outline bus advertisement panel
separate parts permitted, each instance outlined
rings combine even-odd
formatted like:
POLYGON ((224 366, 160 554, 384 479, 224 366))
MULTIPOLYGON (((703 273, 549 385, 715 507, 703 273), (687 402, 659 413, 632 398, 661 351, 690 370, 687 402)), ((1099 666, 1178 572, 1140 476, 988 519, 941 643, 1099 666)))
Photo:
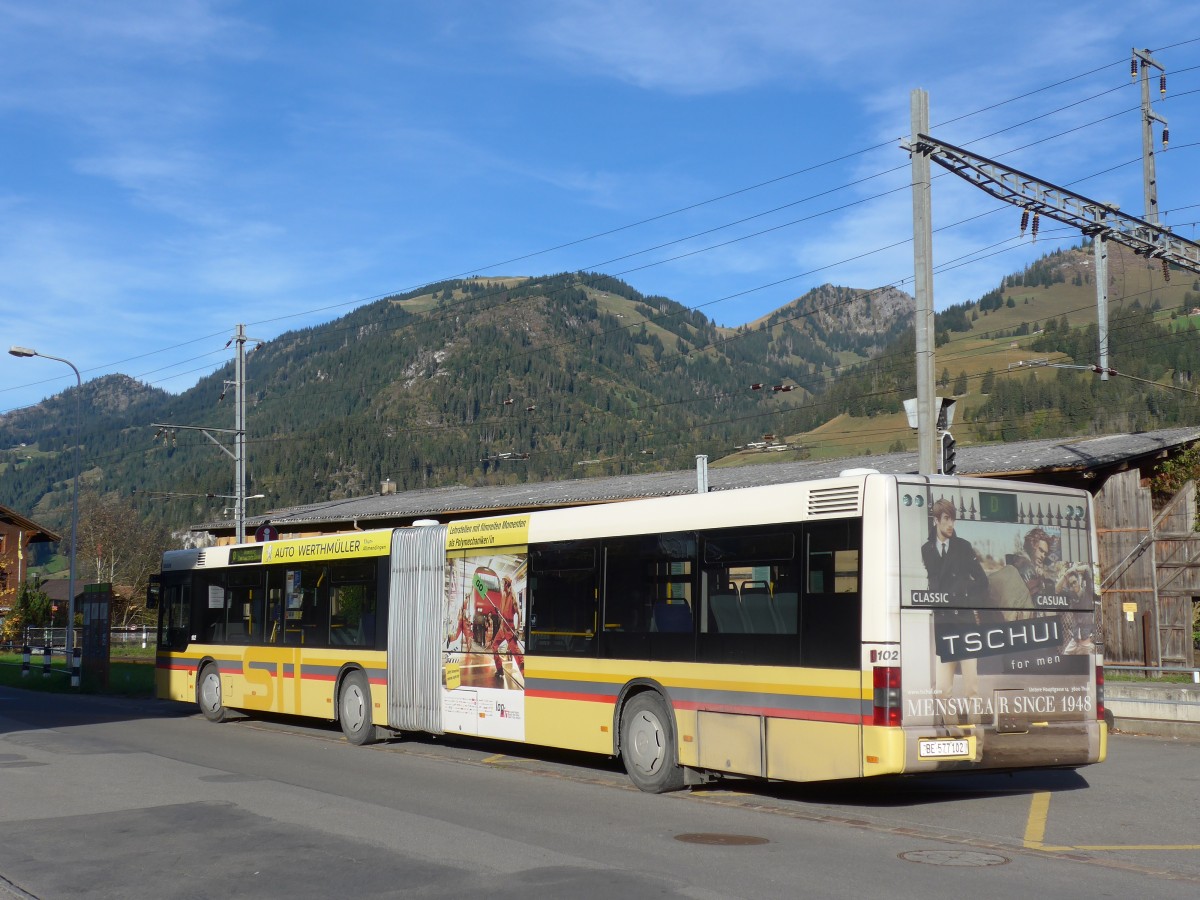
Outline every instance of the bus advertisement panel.
POLYGON ((1085 495, 940 483, 929 486, 899 484, 902 639, 905 673, 903 712, 905 724, 1009 723, 1014 730, 1030 722, 1080 721, 1095 716, 1093 674, 1097 659, 1098 570, 1093 555, 1088 503, 1085 495))
POLYGON ((525 740, 524 669, 524 649, 520 639, 526 618, 527 578, 527 552, 451 557, 446 567, 446 598, 443 621, 446 638, 443 668, 443 723, 446 731, 515 740, 525 740))

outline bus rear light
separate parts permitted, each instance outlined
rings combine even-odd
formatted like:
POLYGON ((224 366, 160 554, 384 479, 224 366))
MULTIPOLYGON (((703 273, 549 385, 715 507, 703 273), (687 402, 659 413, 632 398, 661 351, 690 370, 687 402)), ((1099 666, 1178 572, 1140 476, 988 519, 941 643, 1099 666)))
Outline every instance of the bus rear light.
POLYGON ((1096 667, 1096 705, 1097 719, 1101 720, 1105 720, 1104 689, 1104 677, 1103 666, 1098 664, 1096 667))
POLYGON ((873 667, 873 725, 880 726, 898 727, 901 723, 901 671, 899 667, 878 667, 873 667))

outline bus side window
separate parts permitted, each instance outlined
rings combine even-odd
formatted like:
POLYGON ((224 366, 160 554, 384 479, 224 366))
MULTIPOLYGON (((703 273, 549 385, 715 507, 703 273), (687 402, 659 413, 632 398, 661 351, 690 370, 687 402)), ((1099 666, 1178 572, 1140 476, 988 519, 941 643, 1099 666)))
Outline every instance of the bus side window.
POLYGON ((311 590, 306 590, 305 599, 301 620, 303 643, 309 646, 318 647, 328 646, 330 641, 330 567, 322 566, 305 573, 312 582, 311 590))
POLYGON ((330 612, 329 643, 333 646, 369 647, 374 645, 375 582, 366 580, 334 584, 330 600, 330 612))
POLYGON ((752 660, 763 665, 799 665, 798 617, 800 532, 799 526, 781 524, 714 530, 702 533, 704 602, 701 612, 699 659, 705 662, 742 663, 752 660))
POLYGON ((601 655, 608 658, 690 661, 695 659, 696 648, 693 613, 695 592, 697 538, 691 531, 608 539, 604 543, 604 599, 601 655))
POLYGON ((861 519, 809 523, 805 527, 805 591, 800 603, 801 665, 828 668, 858 668, 860 664, 861 634, 860 556, 861 546, 861 519))
POLYGON ((538 545, 531 548, 529 562, 529 599, 528 652, 532 654, 585 656, 595 656, 598 601, 597 543, 580 541, 538 545))
POLYGON ((203 593, 199 599, 203 612, 197 637, 200 642, 221 644, 225 642, 230 596, 225 587, 224 573, 213 573, 200 581, 199 587, 203 593))

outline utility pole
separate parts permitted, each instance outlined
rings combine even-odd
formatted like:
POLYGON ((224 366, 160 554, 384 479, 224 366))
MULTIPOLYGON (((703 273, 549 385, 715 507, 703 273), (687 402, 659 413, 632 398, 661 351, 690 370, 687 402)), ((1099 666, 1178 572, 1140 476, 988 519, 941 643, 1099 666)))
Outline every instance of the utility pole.
POLYGON ((924 89, 914 89, 909 96, 913 138, 907 148, 910 153, 912 177, 915 318, 918 454, 919 474, 932 475, 938 470, 936 449, 934 379, 935 320, 933 302, 932 228, 930 148, 919 140, 929 129, 929 113, 928 94, 924 89))
MULTIPOLYGON (((226 387, 233 386, 235 401, 235 429, 225 429, 202 426, 164 424, 152 423, 158 429, 156 436, 178 430, 188 430, 199 431, 235 462, 235 469, 235 522, 237 543, 245 542, 246 494, 246 402, 245 397, 247 353, 245 347, 246 341, 254 341, 261 347, 262 340, 246 337, 244 325, 238 324, 235 335, 225 346, 237 344, 235 355, 235 377, 233 382, 225 382, 226 387), (214 434, 232 435, 234 450, 230 451, 214 434)), ((221 400, 226 395, 223 390, 221 400)))
POLYGON ((1163 126, 1163 148, 1166 149, 1169 138, 1168 121, 1152 110, 1150 97, 1149 74, 1150 66, 1160 71, 1160 95, 1166 95, 1166 79, 1164 67, 1150 56, 1149 50, 1134 49, 1131 64, 1131 77, 1138 78, 1140 64, 1144 194, 1144 220, 1154 225, 1159 225, 1159 216, 1153 142, 1153 123, 1157 121, 1163 126))
MULTIPOLYGON (((1097 363, 1100 368, 1100 376, 1103 381, 1108 380, 1108 340, 1109 334, 1108 311, 1108 262, 1107 239, 1101 232, 1094 237, 1093 244, 1096 286, 1098 337, 1098 359, 1097 363)), ((1097 220, 1102 222, 1104 217, 1103 211, 1098 211, 1097 220)))
POLYGON ((237 344, 235 359, 235 468, 236 472, 235 505, 236 540, 239 544, 245 541, 246 465, 245 364, 246 360, 245 344, 246 340, 244 324, 238 324, 234 340, 237 344))

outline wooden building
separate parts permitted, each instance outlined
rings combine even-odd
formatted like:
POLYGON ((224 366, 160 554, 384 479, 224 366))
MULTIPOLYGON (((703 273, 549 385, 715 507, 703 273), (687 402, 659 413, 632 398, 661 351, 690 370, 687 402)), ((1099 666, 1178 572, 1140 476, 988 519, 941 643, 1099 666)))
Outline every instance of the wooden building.
POLYGON ((0 506, 0 620, 6 615, 16 601, 20 585, 25 581, 29 565, 31 544, 61 541, 59 535, 5 507, 0 506))

